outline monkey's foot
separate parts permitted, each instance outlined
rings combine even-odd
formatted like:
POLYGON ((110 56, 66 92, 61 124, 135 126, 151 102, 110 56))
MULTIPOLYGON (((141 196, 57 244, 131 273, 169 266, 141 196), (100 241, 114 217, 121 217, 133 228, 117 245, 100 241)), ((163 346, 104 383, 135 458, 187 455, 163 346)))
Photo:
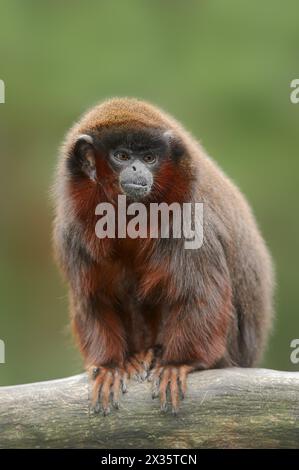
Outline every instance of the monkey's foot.
POLYGON ((127 373, 129 378, 137 379, 135 380, 140 381, 144 381, 147 377, 153 361, 154 359, 154 353, 153 349, 148 349, 150 350, 140 352, 133 355, 133 356, 129 357, 125 364, 124 368, 127 373))
POLYGON ((102 411, 105 416, 111 412, 111 404, 115 409, 119 409, 120 392, 126 393, 127 389, 127 372, 121 368, 105 367, 101 366, 92 368, 92 377, 94 380, 92 394, 92 402, 93 408, 96 413, 102 411))
POLYGON ((168 407, 167 399, 167 395, 169 395, 171 407, 173 414, 178 413, 179 401, 185 397, 187 385, 187 376, 195 367, 190 365, 173 366, 169 365, 163 366, 157 364, 150 374, 149 379, 152 383, 152 397, 155 398, 160 397, 160 405, 162 411, 167 411, 168 407))

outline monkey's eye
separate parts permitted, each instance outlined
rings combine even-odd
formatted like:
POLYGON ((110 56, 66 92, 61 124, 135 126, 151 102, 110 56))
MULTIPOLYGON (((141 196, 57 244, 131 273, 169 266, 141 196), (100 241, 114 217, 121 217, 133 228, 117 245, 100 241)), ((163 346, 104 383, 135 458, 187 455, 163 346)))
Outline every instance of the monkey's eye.
POLYGON ((155 163, 157 159, 155 155, 153 154, 147 154, 145 155, 144 155, 143 159, 145 163, 151 164, 155 163))
POLYGON ((115 158, 120 161, 127 161, 131 158, 130 157, 125 151, 121 150, 120 150, 118 151, 117 151, 113 154, 114 158, 115 158))

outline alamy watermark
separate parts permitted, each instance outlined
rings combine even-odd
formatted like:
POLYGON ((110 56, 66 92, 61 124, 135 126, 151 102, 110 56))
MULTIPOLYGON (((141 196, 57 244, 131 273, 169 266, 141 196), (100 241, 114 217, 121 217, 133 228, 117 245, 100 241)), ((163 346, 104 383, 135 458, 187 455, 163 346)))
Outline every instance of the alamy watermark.
POLYGON ((0 364, 4 364, 5 362, 5 345, 4 341, 0 339, 0 364))
POLYGON ((293 349, 290 356, 290 360, 292 363, 293 364, 299 364, 299 339, 293 339, 290 344, 290 347, 293 349))
POLYGON ((5 102, 5 85, 4 81, 0 79, 0 104, 4 104, 5 102))
POLYGON ((128 205, 127 204, 125 195, 119 195, 118 200, 117 209, 112 203, 104 202, 97 205, 94 213, 102 217, 97 221, 95 229, 96 236, 101 239, 110 238, 125 238, 127 236, 133 239, 140 238, 184 238, 184 249, 197 249, 201 247, 203 243, 203 203, 179 203, 175 202, 171 204, 163 203, 150 203, 148 206, 140 202, 135 202, 128 205))
POLYGON ((293 89, 290 95, 290 99, 291 103, 295 104, 299 103, 299 79, 295 79, 291 81, 290 87, 293 89))

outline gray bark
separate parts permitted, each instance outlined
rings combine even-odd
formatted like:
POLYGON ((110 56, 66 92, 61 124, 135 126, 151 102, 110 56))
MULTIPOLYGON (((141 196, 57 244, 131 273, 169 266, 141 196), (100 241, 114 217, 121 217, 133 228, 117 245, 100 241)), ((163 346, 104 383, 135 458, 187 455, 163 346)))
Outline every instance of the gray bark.
POLYGON ((0 448, 200 448, 299 448, 299 373, 285 372, 261 369, 237 369, 211 370, 189 375, 187 396, 181 404, 180 411, 176 417, 169 413, 160 413, 158 401, 151 398, 150 383, 129 382, 129 392, 123 396, 120 409, 105 417, 100 414, 96 415, 90 410, 89 385, 85 374, 59 380, 7 387, 0 387, 0 448))

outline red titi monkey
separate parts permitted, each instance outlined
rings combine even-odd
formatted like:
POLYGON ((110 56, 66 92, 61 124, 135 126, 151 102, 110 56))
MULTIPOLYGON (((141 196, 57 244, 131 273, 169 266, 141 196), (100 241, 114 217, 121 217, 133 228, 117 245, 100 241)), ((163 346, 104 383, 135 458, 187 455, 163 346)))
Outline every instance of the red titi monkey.
POLYGON ((173 412, 177 411, 180 398, 185 395, 187 374, 194 370, 234 366, 249 367, 255 365, 261 356, 271 324, 273 279, 271 260, 247 202, 239 191, 180 124, 171 117, 150 104, 134 99, 111 99, 93 108, 70 130, 61 152, 55 185, 56 216, 54 226, 54 242, 58 261, 69 283, 72 324, 87 370, 91 372, 93 383, 93 400, 95 409, 108 413, 111 405, 118 407, 120 394, 125 391, 127 378, 151 379, 153 397, 160 396, 161 410, 166 410, 168 393, 173 412), (204 210, 203 227, 204 240, 201 248, 193 250, 184 249, 184 240, 172 238, 97 238, 95 228, 98 218, 95 214, 95 207, 103 201, 116 205, 120 194, 126 195, 129 202, 140 201, 148 206, 151 202, 162 203, 203 203, 204 210))

